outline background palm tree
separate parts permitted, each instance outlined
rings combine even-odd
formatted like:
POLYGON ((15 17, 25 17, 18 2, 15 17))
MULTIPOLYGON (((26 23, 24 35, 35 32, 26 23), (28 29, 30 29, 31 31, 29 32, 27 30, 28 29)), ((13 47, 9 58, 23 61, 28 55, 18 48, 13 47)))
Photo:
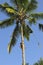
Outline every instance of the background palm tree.
POLYGON ((41 57, 40 60, 33 65, 43 65, 43 59, 41 57))
MULTIPOLYGON (((26 61, 25 63, 25 47, 24 42, 24 38, 25 36, 28 41, 29 39, 30 33, 32 33, 33 32, 29 25, 31 24, 31 25, 36 23, 37 18, 38 19, 42 19, 43 17, 43 13, 33 13, 33 10, 37 8, 37 1, 35 0, 30 0, 32 1, 28 0, 21 0, 23 1, 19 0, 11 0, 11 1, 14 5, 15 6, 10 6, 9 4, 5 2, 4 4, 0 4, 0 7, 1 11, 5 11, 3 12, 8 13, 6 14, 10 16, 10 18, 6 20, 0 22, 0 28, 4 28, 10 26, 14 24, 16 24, 16 27, 14 29, 10 43, 8 44, 8 48, 9 54, 13 46, 15 46, 16 42, 20 33, 21 36, 21 41, 20 46, 22 50, 22 64, 25 65, 26 61), (28 22, 26 20, 27 18, 28 22)), ((39 22, 39 29, 43 30, 43 24, 40 24, 39 22)))

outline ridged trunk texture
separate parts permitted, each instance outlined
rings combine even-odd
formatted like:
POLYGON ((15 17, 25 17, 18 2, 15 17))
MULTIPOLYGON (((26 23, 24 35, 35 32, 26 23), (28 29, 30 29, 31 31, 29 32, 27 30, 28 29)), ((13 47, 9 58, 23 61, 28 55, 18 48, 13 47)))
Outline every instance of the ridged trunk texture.
POLYGON ((21 24, 21 42, 22 48, 21 46, 22 52, 22 65, 23 65, 27 64, 25 62, 25 51, 24 40, 23 32, 23 28, 21 24))

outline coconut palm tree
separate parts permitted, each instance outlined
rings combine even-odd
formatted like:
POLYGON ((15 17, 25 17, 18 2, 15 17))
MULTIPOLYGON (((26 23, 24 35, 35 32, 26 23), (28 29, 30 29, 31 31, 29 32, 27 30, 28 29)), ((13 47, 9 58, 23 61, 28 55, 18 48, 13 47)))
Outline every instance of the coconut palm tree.
MULTIPOLYGON (((13 4, 13 6, 12 6, 5 2, 4 4, 0 4, 0 8, 2 12, 3 10, 6 14, 7 12, 7 14, 10 18, 6 20, 0 22, 0 28, 4 28, 10 26, 14 24, 16 24, 16 28, 15 26, 14 30, 12 34, 12 37, 10 43, 8 45, 8 50, 10 54, 12 47, 16 45, 16 41, 17 41, 19 33, 21 36, 21 41, 20 46, 22 50, 22 64, 25 65, 26 61, 25 63, 25 49, 24 40, 24 36, 28 41, 29 39, 30 33, 34 33, 33 32, 29 25, 31 24, 35 24, 37 19, 41 19, 40 18, 42 19, 43 17, 43 13, 32 13, 34 9, 35 10, 37 7, 37 1, 35 0, 10 0, 13 4), (28 21, 29 22, 26 21, 27 19, 28 21)), ((39 28, 42 29, 43 29, 43 25, 41 24, 39 24, 39 28)))
POLYGON ((33 65, 43 65, 43 59, 41 57, 40 60, 33 65))

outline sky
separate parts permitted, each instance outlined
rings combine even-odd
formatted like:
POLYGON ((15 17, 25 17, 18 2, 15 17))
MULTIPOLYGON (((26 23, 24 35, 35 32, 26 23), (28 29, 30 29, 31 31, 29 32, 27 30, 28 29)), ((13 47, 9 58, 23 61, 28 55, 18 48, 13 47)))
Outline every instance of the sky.
MULTIPOLYGON (((20 48, 20 40, 21 42, 20 36, 19 36, 16 46, 14 47, 13 48, 10 54, 9 54, 7 50, 8 44, 10 41, 11 37, 14 27, 14 25, 3 29, 0 29, 0 65, 22 65, 22 52, 20 48)), ((38 23, 42 23, 43 25, 43 20, 37 20, 37 24, 36 25, 32 25, 31 27, 33 31, 33 34, 30 35, 30 39, 28 42, 25 38, 24 40, 25 46, 25 57, 26 55, 25 59, 26 57, 26 63, 30 63, 28 64, 32 65, 36 62, 41 58, 43 58, 43 32, 39 30, 38 25, 38 23), (39 42, 39 46, 38 44, 39 42)), ((38 2, 38 7, 35 12, 43 12, 43 0, 37 0, 38 2)), ((7 19, 8 17, 6 14, 0 11, 0 21, 3 20, 7 19)), ((5 2, 11 3, 10 2, 10 0, 0 0, 0 4, 4 3, 5 2)))

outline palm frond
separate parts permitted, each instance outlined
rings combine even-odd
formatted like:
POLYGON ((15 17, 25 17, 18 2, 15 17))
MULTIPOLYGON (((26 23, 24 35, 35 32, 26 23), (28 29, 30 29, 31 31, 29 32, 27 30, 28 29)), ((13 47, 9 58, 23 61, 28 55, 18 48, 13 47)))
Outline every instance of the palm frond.
POLYGON ((21 8, 22 5, 21 0, 9 0, 12 2, 19 8, 21 8))
POLYGON ((9 0, 12 2, 16 5, 18 9, 25 8, 28 6, 29 1, 27 0, 9 0))
POLYGON ((9 7, 9 5, 6 1, 5 3, 1 5, 0 3, 0 8, 3 7, 9 7))
POLYGON ((43 31, 43 24, 39 24, 39 29, 43 31))
POLYGON ((12 47, 16 45, 16 43, 19 33, 19 29, 18 25, 17 25, 14 30, 12 36, 10 43, 8 45, 8 51, 10 54, 12 47))
POLYGON ((35 18, 31 16, 26 16, 26 18, 29 22, 29 24, 33 24, 34 23, 35 25, 36 21, 36 18, 35 18))
POLYGON ((35 24, 36 23, 36 19, 32 17, 30 17, 29 20, 29 24, 33 24, 34 23, 35 24))
POLYGON ((4 28, 12 25, 13 23, 14 25, 14 19, 16 18, 12 17, 10 18, 0 22, 0 28, 4 28))
POLYGON ((32 29, 27 25, 27 30, 29 33, 33 33, 32 29))
POLYGON ((16 10, 7 3, 3 3, 5 4, 0 4, 0 8, 2 12, 4 9, 4 12, 8 13, 6 14, 10 14, 14 15, 16 12, 16 10))
POLYGON ((33 32, 29 26, 25 24, 23 26, 23 32, 24 38, 25 36, 28 41, 29 39, 30 33, 34 33, 33 32))
POLYGON ((27 0, 21 0, 22 6, 26 9, 29 3, 29 1, 27 0))
POLYGON ((18 4, 18 0, 10 0, 10 2, 14 4, 14 8, 15 6, 18 11, 19 5, 18 4))
POLYGON ((37 19, 43 19, 43 13, 34 13, 29 15, 37 19))
POLYGON ((35 0, 30 0, 32 1, 28 4, 27 11, 31 11, 37 8, 37 1, 35 0))

